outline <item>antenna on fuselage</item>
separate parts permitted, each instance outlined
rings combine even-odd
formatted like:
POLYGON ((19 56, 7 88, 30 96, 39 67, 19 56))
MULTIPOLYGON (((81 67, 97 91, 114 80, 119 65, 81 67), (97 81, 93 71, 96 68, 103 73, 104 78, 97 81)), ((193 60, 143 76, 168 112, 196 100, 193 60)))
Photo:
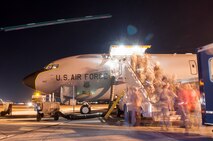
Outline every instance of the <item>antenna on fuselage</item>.
POLYGON ((1 31, 6 31, 4 32, 11 31, 26 29, 38 27, 42 27, 45 26, 54 25, 68 23, 78 22, 85 21, 95 20, 102 19, 110 18, 113 16, 109 14, 104 14, 106 15, 97 15, 89 16, 74 18, 65 19, 61 19, 49 21, 44 22, 32 23, 25 24, 21 25, 13 26, 4 27, 0 28, 1 31))

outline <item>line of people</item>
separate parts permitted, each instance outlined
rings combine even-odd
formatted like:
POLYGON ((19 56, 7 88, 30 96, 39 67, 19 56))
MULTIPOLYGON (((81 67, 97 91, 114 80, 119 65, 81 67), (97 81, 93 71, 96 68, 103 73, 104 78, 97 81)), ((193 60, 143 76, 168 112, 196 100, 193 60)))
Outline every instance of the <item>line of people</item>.
POLYGON ((125 99, 126 103, 124 108, 124 112, 125 122, 126 124, 132 126, 139 126, 141 122, 142 105, 142 96, 140 92, 139 88, 132 86, 133 87, 129 87, 124 97, 127 99, 125 99))
MULTIPOLYGON (((193 127, 199 127, 201 123, 201 112, 200 95, 197 86, 196 88, 196 83, 191 84, 187 83, 181 84, 176 83, 175 76, 171 77, 168 77, 164 74, 162 69, 159 64, 153 62, 149 55, 143 55, 145 56, 133 55, 131 58, 131 64, 132 68, 142 83, 148 96, 155 105, 157 105, 160 117, 162 118, 161 127, 165 126, 167 129, 171 124, 170 119, 171 115, 171 111, 176 112, 181 116, 181 122, 182 120, 181 126, 188 128, 193 127)), ((135 87, 130 87, 128 91, 129 97, 132 97, 134 99, 135 96, 130 96, 131 95, 135 95, 137 92, 135 87)), ((135 103, 134 100, 128 99, 129 103, 135 103)), ((127 110, 131 108, 127 103, 127 110)), ((137 105, 132 104, 133 107, 137 105)), ((137 99, 137 101, 141 99, 137 99)))
POLYGON ((201 124, 201 109, 200 98, 200 94, 195 84, 191 84, 187 83, 185 84, 181 84, 178 88, 178 111, 180 115, 181 113, 182 125, 180 125, 184 127, 187 129, 195 127, 199 128, 201 124))

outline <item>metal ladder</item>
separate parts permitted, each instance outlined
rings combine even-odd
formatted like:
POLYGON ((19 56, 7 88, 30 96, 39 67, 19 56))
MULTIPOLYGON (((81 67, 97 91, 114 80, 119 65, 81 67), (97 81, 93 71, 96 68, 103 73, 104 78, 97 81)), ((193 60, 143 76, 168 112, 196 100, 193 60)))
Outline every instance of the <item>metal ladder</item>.
POLYGON ((111 114, 113 110, 116 106, 117 104, 124 95, 124 91, 122 94, 118 96, 118 98, 114 101, 112 105, 109 109, 107 113, 105 114, 104 118, 107 119, 108 119, 109 115, 111 114))

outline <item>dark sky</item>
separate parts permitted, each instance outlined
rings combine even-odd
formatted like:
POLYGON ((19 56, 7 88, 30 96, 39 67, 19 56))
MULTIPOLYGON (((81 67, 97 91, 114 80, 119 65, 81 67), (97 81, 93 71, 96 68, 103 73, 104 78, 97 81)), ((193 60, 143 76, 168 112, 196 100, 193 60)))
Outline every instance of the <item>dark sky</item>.
POLYGON ((26 101, 31 99, 32 90, 22 84, 22 78, 31 73, 42 68, 49 63, 57 59, 78 54, 97 53, 108 53, 109 46, 113 44, 123 43, 130 44, 151 44, 153 48, 149 49, 149 53, 174 53, 195 52, 196 48, 213 42, 213 0, 170 0, 166 1, 162 0, 131 0, 127 1, 123 0, 119 1, 113 0, 84 0, 86 1, 78 0, 69 2, 63 1, 54 2, 46 0, 38 1, 20 1, 16 2, 8 0, 4 2, 1 1, 0 16, 0 27, 10 26, 22 24, 60 19, 65 18, 80 17, 90 15, 111 14, 113 18, 100 20, 73 23, 44 27, 8 32, 0 32, 0 98, 15 101, 26 101), (130 24, 137 28, 137 33, 133 35, 128 34, 127 28, 130 24))

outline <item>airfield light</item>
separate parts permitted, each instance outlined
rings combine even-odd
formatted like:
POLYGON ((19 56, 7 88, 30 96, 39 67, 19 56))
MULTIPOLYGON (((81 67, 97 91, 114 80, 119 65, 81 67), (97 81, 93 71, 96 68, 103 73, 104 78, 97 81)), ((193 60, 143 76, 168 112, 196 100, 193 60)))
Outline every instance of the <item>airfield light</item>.
POLYGON ((200 79, 199 84, 200 86, 204 86, 204 82, 201 80, 200 79))
POLYGON ((33 94, 37 97, 41 96, 40 95, 40 92, 36 92, 33 94))
POLYGON ((28 107, 32 107, 33 106, 32 102, 29 102, 27 103, 28 107))
POLYGON ((138 54, 140 55, 145 53, 146 49, 152 47, 149 45, 112 45, 110 48, 110 55, 113 56, 129 56, 133 54, 138 54))

